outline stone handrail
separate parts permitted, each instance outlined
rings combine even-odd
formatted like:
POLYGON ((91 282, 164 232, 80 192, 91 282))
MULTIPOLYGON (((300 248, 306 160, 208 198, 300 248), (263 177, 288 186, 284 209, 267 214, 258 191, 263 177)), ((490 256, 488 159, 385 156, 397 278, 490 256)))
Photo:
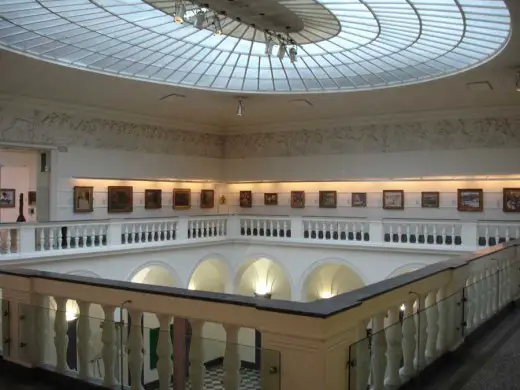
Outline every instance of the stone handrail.
MULTIPOLYGON (((173 316, 177 325, 184 318, 192 325, 192 346, 204 322, 221 323, 227 333, 224 365, 227 381, 237 381, 237 332, 240 327, 257 329, 262 335, 262 352, 275 350, 276 354, 263 353, 260 377, 263 389, 292 389, 365 390, 368 382, 367 372, 372 372, 372 388, 383 389, 385 379, 385 368, 387 363, 394 382, 406 381, 406 375, 399 376, 401 353, 406 367, 410 368, 410 356, 419 355, 415 369, 419 371, 464 341, 465 334, 456 328, 475 329, 517 298, 519 281, 520 242, 516 240, 439 263, 331 298, 307 303, 265 299, 225 294, 137 284, 127 282, 26 270, 0 269, 0 287, 3 291, 4 312, 7 307, 9 327, 4 325, 4 354, 7 360, 28 366, 41 366, 41 338, 53 336, 42 331, 41 322, 50 320, 38 312, 28 311, 25 305, 45 308, 48 297, 54 297, 58 310, 54 319, 55 348, 62 351, 66 346, 61 336, 65 330, 65 308, 68 299, 79 303, 79 317, 88 316, 89 305, 96 303, 102 306, 106 314, 105 321, 112 321, 114 308, 125 304, 133 323, 138 323, 144 312, 155 314, 166 331, 173 316), (398 333, 386 330, 399 321, 399 308, 404 305, 403 324, 398 333), (366 340, 367 329, 373 334, 371 353, 366 340), (356 346, 356 359, 352 358, 352 346, 356 346), (415 326, 411 320, 415 317, 421 318, 415 326), (27 317, 36 319, 22 322, 27 317), (385 355, 387 349, 393 353, 385 355)), ((130 358, 137 364, 130 366, 132 377, 140 378, 142 356, 133 349, 130 358)), ((159 369, 161 388, 169 386, 171 369, 159 369)), ((130 342, 139 345, 143 343, 139 332, 130 332, 130 342)), ((115 356, 107 351, 102 364, 111 368, 115 356)), ((79 348, 80 372, 82 362, 88 361, 88 350, 79 348)), ((200 347, 193 347, 193 361, 200 361, 200 347)), ((189 375, 192 381, 200 380, 200 372, 195 370, 189 375)), ((64 355, 58 355, 57 367, 65 368, 64 355)), ((107 336, 104 341, 111 349, 116 340, 107 336)), ((89 333, 78 334, 78 344, 89 333)))

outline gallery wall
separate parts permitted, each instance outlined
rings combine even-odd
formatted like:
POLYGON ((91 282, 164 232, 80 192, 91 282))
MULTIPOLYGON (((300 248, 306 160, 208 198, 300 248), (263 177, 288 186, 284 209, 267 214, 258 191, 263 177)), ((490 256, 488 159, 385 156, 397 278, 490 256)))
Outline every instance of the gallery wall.
POLYGON ((229 184, 223 193, 227 200, 227 212, 233 214, 318 216, 367 218, 373 220, 387 218, 452 219, 473 221, 478 220, 503 220, 518 221, 518 213, 503 213, 503 188, 520 188, 520 175, 514 179, 504 180, 479 180, 474 178, 458 179, 440 178, 436 180, 404 180, 329 182, 290 182, 268 183, 241 183, 229 184), (483 189, 483 212, 463 212, 457 210, 457 189, 483 189), (383 210, 383 190, 404 190, 404 210, 383 210), (337 191, 337 208, 319 208, 319 191, 337 191), (421 204, 421 192, 439 192, 439 208, 423 208, 421 204), (290 191, 305 191, 305 208, 291 208, 290 199, 290 191), (253 199, 251 208, 239 207, 239 191, 252 191, 253 199), (351 207, 352 192, 367 193, 366 207, 351 207), (264 193, 278 193, 278 205, 264 205, 264 193))

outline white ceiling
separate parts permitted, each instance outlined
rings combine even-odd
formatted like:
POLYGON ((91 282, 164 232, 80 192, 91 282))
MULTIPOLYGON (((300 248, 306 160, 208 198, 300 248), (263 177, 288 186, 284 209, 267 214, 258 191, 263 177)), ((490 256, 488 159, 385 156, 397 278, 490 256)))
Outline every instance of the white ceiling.
POLYGON ((172 121, 178 120, 209 125, 235 132, 263 125, 267 130, 270 124, 282 125, 287 122, 308 122, 319 119, 344 118, 420 111, 483 107, 520 105, 520 94, 515 89, 515 70, 520 68, 520 1, 508 0, 513 29, 510 42, 503 52, 491 61, 477 68, 445 79, 407 86, 359 92, 312 94, 270 95, 244 94, 245 116, 235 117, 238 93, 204 91, 133 80, 88 72, 37 60, 6 51, 0 52, 0 93, 48 99, 66 103, 122 111, 151 116, 172 121), (468 89, 467 82, 488 81, 494 88, 490 91, 476 91, 468 89), (308 100, 313 107, 303 104, 292 104, 291 100, 308 100), (170 93, 184 96, 159 100, 170 93))

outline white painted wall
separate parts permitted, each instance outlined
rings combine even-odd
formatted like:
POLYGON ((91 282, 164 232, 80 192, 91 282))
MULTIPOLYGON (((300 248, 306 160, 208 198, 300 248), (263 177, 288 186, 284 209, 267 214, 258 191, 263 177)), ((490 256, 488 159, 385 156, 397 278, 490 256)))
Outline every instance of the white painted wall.
POLYGON ((37 186, 38 168, 38 153, 34 151, 9 150, 0 148, 0 188, 12 188, 16 189, 16 208, 0 208, 0 222, 16 222, 18 215, 19 194, 23 192, 24 198, 24 214, 27 221, 36 221, 36 212, 32 215, 29 214, 29 208, 37 209, 35 206, 28 207, 28 191, 36 191, 37 186))
POLYGON ((221 173, 221 160, 216 159, 121 151, 80 148, 69 148, 67 152, 57 152, 53 175, 57 178, 56 199, 56 211, 52 220, 128 218, 144 218, 167 217, 175 215, 187 215, 216 214, 218 209, 199 209, 200 189, 216 189, 215 205, 218 204, 217 183, 221 173), (107 209, 107 186, 129 185, 134 187, 134 212, 125 214, 108 214, 107 209), (73 186, 94 186, 94 213, 73 214, 73 186), (174 188, 192 188, 192 209, 184 211, 172 210, 172 194, 174 188), (144 189, 163 189, 163 208, 159 210, 144 210, 144 189), (180 183, 179 180, 191 180, 196 182, 180 183))
POLYGON ((489 175, 512 174, 518 174, 520 162, 520 149, 475 149, 432 151, 420 151, 393 153, 365 153, 285 157, 230 159, 224 160, 224 180, 229 181, 317 181, 378 178, 402 178, 432 176, 489 175))

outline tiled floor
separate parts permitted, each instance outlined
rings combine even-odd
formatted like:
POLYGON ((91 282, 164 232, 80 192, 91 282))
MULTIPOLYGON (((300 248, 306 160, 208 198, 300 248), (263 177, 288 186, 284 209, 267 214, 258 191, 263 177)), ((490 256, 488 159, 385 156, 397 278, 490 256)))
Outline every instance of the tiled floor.
MULTIPOLYGON (((223 367, 215 367, 207 370, 204 381, 204 390, 224 390, 223 381, 224 375, 224 371, 223 367)), ((259 372, 256 370, 244 368, 240 368, 240 375, 241 379, 240 383, 239 390, 260 390, 260 379, 259 372)), ((188 383, 188 389, 192 390, 191 389, 188 383)))

